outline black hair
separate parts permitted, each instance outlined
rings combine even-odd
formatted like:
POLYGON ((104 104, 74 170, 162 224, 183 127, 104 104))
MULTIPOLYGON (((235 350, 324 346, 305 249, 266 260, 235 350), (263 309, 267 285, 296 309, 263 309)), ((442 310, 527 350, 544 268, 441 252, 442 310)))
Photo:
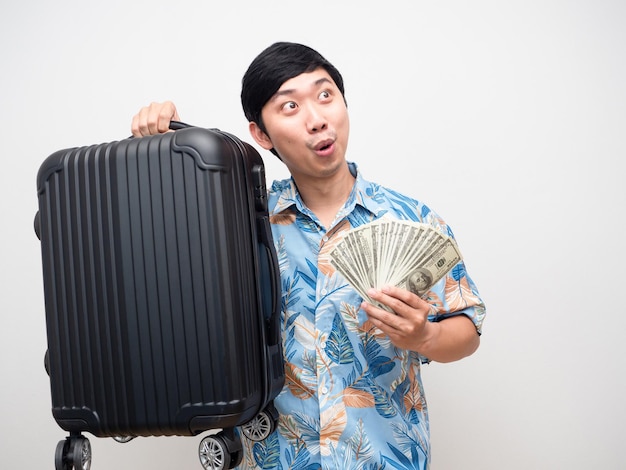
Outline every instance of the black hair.
POLYGON ((245 116, 249 122, 255 122, 263 132, 267 132, 262 121, 261 112, 264 106, 280 88, 284 82, 301 74, 311 72, 322 67, 330 76, 345 98, 343 78, 337 69, 319 53, 310 47, 301 44, 286 42, 278 42, 273 44, 260 53, 252 62, 244 75, 242 82, 241 100, 245 116))

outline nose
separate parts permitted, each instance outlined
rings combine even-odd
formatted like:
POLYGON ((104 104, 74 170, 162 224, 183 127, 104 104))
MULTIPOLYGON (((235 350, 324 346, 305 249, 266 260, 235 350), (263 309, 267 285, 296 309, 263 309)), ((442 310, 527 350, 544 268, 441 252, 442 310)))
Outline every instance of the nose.
POLYGON ((307 127, 311 133, 316 133, 326 129, 328 124, 322 112, 317 107, 313 106, 309 110, 308 123, 307 127))

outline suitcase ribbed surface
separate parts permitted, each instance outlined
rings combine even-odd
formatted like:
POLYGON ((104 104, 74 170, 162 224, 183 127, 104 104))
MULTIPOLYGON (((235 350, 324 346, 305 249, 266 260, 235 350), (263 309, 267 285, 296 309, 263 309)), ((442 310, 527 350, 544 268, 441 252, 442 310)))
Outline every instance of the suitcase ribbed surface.
POLYGON ((150 435, 191 434, 211 428, 231 426, 251 418, 258 411, 261 398, 262 344, 255 260, 256 241, 252 203, 249 198, 244 161, 232 157, 233 145, 226 140, 209 143, 210 151, 227 157, 206 160, 191 148, 170 153, 171 141, 178 133, 64 151, 51 156, 38 177, 42 248, 53 412, 59 424, 67 430, 86 430, 96 435, 150 435))

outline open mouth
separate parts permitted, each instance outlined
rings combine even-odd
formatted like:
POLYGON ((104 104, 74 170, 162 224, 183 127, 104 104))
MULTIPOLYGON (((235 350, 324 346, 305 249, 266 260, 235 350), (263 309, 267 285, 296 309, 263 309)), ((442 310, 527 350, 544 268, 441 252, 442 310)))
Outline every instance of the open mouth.
POLYGON ((315 146, 315 150, 323 152, 327 150, 332 146, 334 142, 331 140, 326 140, 321 142, 315 146))

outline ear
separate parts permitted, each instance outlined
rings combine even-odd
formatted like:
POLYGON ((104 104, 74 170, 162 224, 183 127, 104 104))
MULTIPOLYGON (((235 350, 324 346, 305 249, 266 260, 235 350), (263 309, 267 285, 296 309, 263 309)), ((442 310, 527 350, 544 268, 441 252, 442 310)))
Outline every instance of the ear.
POLYGON ((254 140, 263 148, 266 150, 270 150, 274 147, 268 135, 258 126, 256 122, 249 122, 249 131, 254 140))

